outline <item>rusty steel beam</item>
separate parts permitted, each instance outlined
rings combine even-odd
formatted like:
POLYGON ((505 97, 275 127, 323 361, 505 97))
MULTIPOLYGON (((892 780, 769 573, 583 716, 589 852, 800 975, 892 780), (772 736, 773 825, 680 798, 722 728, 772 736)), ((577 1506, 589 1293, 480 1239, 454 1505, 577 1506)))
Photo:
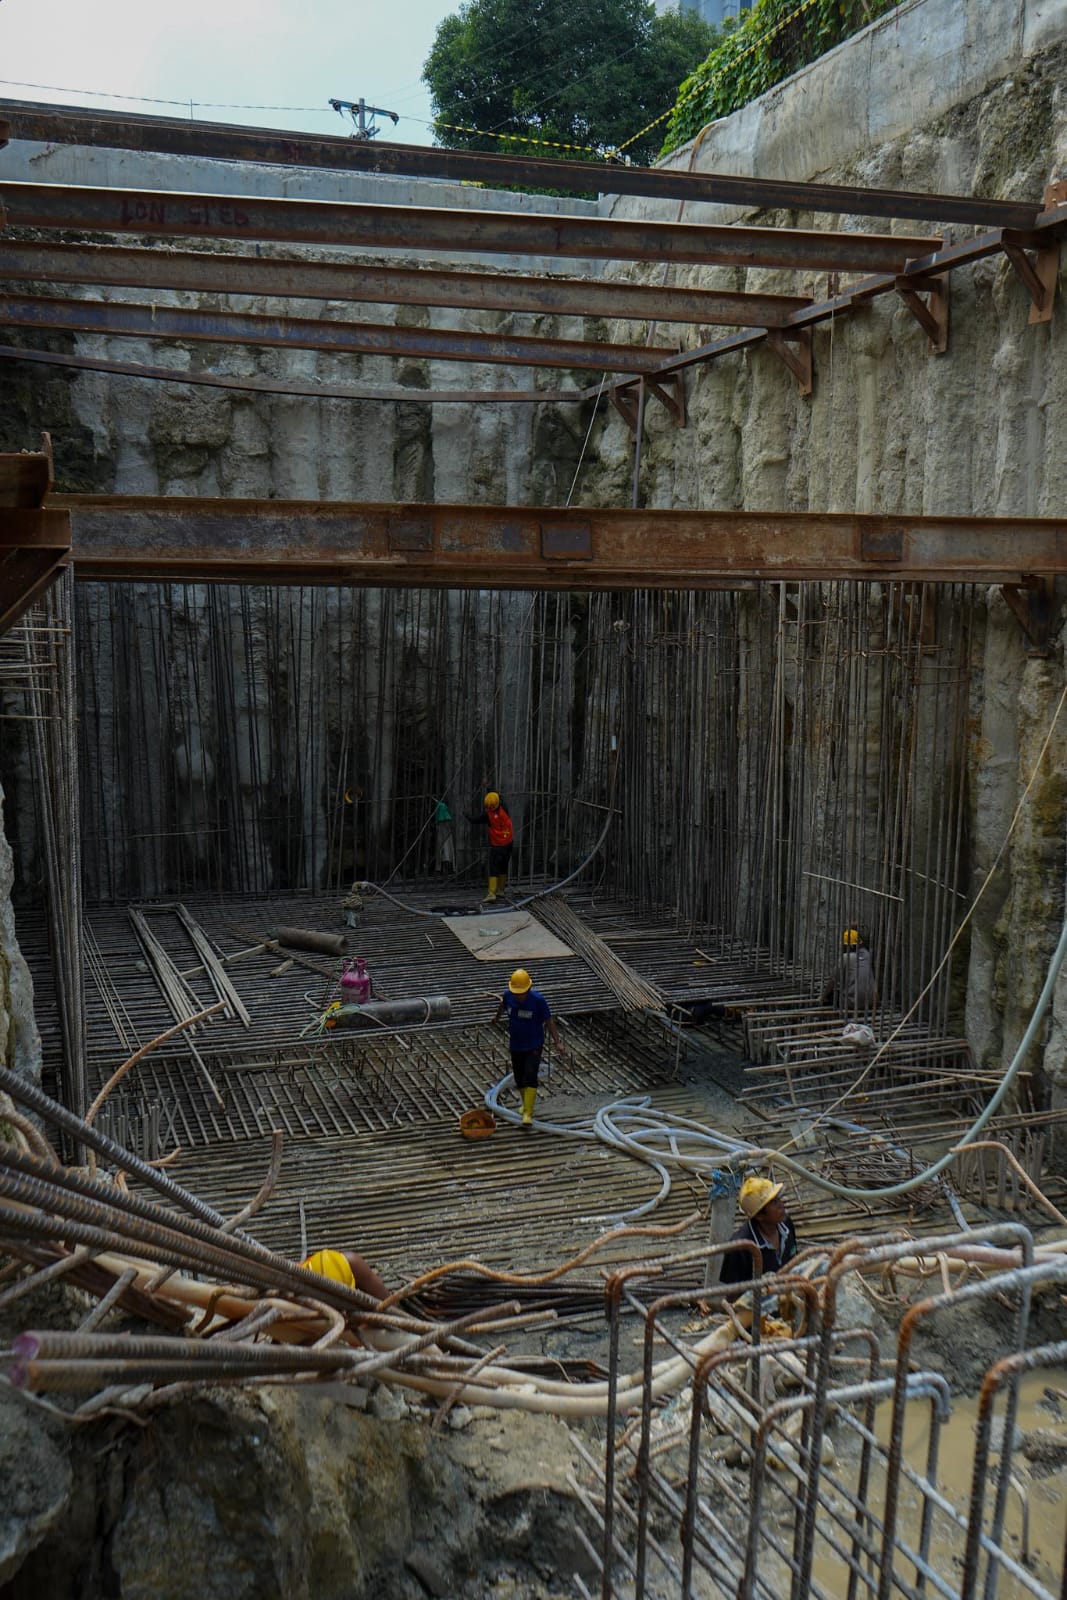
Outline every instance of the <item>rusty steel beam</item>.
MULTIPOLYGON (((1031 231, 1024 234, 996 228, 974 238, 945 247, 910 262, 900 275, 876 274, 844 287, 841 291, 789 314, 780 326, 782 334, 812 328, 884 294, 899 291, 902 286, 926 293, 945 273, 1003 253, 1009 244, 1047 257, 1067 229, 1067 202, 1049 206, 1031 231)), ((748 330, 693 347, 668 360, 653 376, 667 376, 727 354, 754 347, 767 339, 768 328, 748 330)), ((630 386, 632 379, 617 379, 605 392, 630 386)), ((592 387, 586 390, 586 398, 603 391, 592 387)))
POLYGON ((600 278, 585 279, 363 264, 355 271, 348 263, 263 258, 246 255, 28 241, 0 241, 0 280, 61 282, 353 302, 419 305, 551 315, 623 318, 716 326, 773 326, 811 304, 810 297, 648 285, 600 278))
POLYGON ((158 152, 222 160, 420 177, 597 194, 639 195, 661 199, 965 224, 1030 228, 1042 207, 1037 203, 788 181, 627 165, 550 159, 294 133, 25 102, 0 100, 0 116, 9 120, 12 138, 53 143, 158 152))
POLYGON ((125 362, 79 353, 48 351, 19 346, 0 345, 0 361, 28 362, 80 370, 100 371, 122 377, 181 385, 205 386, 306 398, 434 404, 512 404, 574 403, 584 401, 586 392, 582 388, 552 389, 438 389, 392 386, 320 384, 267 377, 236 376, 197 369, 181 369, 125 362))
POLYGON ((117 301, 24 297, 0 294, 0 326, 95 333, 115 337, 154 338, 328 351, 332 353, 373 354, 410 358, 639 373, 659 365, 671 352, 661 346, 588 343, 523 336, 212 311, 117 301))
POLYGON ((1008 582, 1067 573, 1067 519, 885 516, 810 513, 705 512, 177 499, 129 497, 60 496, 53 503, 70 514, 75 574, 79 579, 329 583, 377 586, 537 589, 697 588, 726 581, 823 579, 1008 582))
POLYGON ((9 228, 75 229, 156 237, 202 237, 284 241, 320 247, 351 246, 369 250, 524 255, 552 258, 608 259, 805 269, 901 272, 909 260, 935 251, 941 241, 927 237, 632 221, 559 215, 330 202, 5 182, 0 182, 0 201, 9 228))

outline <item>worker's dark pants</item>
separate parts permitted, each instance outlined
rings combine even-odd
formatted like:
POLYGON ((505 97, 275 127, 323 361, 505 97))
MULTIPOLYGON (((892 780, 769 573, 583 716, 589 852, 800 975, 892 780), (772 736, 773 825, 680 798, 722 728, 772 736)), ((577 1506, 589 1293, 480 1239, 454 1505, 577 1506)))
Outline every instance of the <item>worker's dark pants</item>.
POLYGON ((542 1056, 542 1049, 519 1051, 511 1050, 512 1068, 516 1087, 521 1089, 538 1087, 538 1074, 542 1056))
POLYGON ((507 877, 513 847, 513 843, 500 846, 490 845, 488 855, 488 872, 490 876, 507 877))

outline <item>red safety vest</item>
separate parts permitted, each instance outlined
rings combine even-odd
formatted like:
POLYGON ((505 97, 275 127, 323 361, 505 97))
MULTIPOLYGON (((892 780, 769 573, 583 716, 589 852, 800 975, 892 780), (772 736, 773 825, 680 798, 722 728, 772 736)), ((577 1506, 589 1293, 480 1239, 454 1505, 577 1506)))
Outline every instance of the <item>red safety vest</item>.
POLYGON ((502 806, 496 809, 487 811, 488 823, 488 836, 490 845, 498 847, 512 843, 514 835, 512 822, 509 815, 502 806))

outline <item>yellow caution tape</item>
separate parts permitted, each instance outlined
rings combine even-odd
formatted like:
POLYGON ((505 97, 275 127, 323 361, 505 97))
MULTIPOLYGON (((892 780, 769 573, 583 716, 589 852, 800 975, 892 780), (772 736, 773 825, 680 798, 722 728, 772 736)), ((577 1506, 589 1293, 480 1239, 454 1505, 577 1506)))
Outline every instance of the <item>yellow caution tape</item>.
POLYGON ((673 115, 674 111, 699 95, 703 94, 721 80, 731 74, 737 66, 814 4, 817 0, 802 0, 801 4, 718 71, 707 79, 703 79, 664 113, 616 148, 620 154, 646 134, 673 115))
POLYGON ((435 129, 462 132, 485 138, 493 138, 503 141, 513 141, 548 148, 593 154, 603 160, 608 160, 614 151, 605 151, 596 147, 539 139, 514 133, 499 133, 465 125, 456 125, 434 120, 432 125, 435 129))

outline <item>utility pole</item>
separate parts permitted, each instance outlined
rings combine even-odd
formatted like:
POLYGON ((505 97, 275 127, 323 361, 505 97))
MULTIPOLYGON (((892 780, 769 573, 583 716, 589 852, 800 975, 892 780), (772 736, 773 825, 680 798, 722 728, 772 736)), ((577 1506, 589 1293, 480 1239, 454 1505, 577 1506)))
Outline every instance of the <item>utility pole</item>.
POLYGON ((364 141, 376 137, 378 129, 371 119, 376 115, 390 118, 395 126, 399 120, 399 114, 385 109, 367 104, 364 98, 360 97, 358 101, 354 101, 331 98, 328 104, 341 115, 348 113, 355 127, 353 138, 364 141))

